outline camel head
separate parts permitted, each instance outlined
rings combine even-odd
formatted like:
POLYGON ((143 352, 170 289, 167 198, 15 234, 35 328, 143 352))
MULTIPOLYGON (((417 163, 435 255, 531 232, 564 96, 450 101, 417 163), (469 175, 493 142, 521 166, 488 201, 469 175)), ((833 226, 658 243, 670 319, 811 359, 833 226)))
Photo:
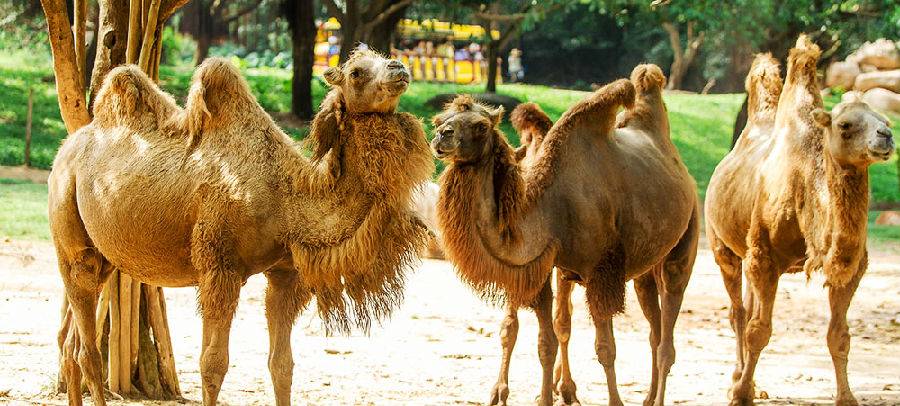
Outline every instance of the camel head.
POLYGON ((371 50, 355 50, 342 66, 329 68, 324 74, 324 78, 332 88, 334 92, 338 92, 347 112, 354 113, 391 113, 397 108, 400 96, 407 90, 410 80, 410 73, 403 63, 395 60, 388 59, 371 50))
POLYGON ((865 167, 874 163, 888 160, 893 152, 895 144, 893 140, 890 124, 886 118, 870 109, 867 104, 859 102, 842 102, 833 108, 830 113, 820 109, 814 110, 812 114, 817 124, 825 130, 824 146, 827 151, 839 164, 865 167))
POLYGON ((447 161, 461 163, 474 163, 479 162, 489 157, 497 143, 503 142, 498 128, 504 111, 502 107, 492 108, 476 102, 469 96, 462 94, 446 105, 442 113, 434 117, 435 136, 431 143, 431 147, 435 156, 440 159, 447 161))

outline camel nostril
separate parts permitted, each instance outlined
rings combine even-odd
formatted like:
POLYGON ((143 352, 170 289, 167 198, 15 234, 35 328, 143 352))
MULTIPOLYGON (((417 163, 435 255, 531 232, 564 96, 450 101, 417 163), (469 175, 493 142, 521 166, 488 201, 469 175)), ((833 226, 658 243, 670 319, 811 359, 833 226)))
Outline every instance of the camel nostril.
POLYGON ((877 131, 878 136, 884 138, 892 138, 892 133, 890 129, 881 129, 877 131))

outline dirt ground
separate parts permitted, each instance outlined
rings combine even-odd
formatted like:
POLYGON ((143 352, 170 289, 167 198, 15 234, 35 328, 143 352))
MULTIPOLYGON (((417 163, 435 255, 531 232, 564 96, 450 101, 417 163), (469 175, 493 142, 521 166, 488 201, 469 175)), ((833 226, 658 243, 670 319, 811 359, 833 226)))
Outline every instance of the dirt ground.
MULTIPOLYGON (((326 337, 313 312, 307 311, 297 323, 292 338, 295 362, 293 397, 295 404, 422 404, 431 405, 484 403, 495 380, 500 357, 498 330, 503 311, 484 304, 459 282, 448 262, 426 260, 410 278, 404 306, 368 336, 326 337)), ((48 243, 0 242, 0 404, 65 404, 65 398, 50 392, 57 367, 56 330, 58 326, 61 285, 52 248, 48 243)), ((757 386, 771 398, 762 404, 827 404, 833 399, 833 372, 825 341, 829 312, 820 276, 808 282, 802 274, 783 277, 776 306, 774 334, 757 370, 757 386)), ((727 318, 727 298, 709 250, 700 253, 676 329, 677 360, 668 382, 667 401, 671 404, 713 405, 726 403, 735 346, 727 318)), ((849 379, 862 404, 900 405, 900 257, 874 254, 869 272, 863 280, 850 312, 852 343, 849 379)), ((230 366, 220 398, 226 405, 273 404, 274 398, 267 367, 268 342, 263 309, 264 277, 255 275, 244 288, 232 332, 230 366)), ((638 405, 646 393, 650 375, 649 330, 632 293, 628 294, 627 312, 615 320, 617 343, 617 372, 623 401, 638 405)), ((167 299, 179 376, 186 399, 178 403, 196 404, 201 397, 198 364, 201 322, 196 312, 194 289, 169 289, 167 299)), ((572 347, 572 366, 582 404, 606 404, 607 394, 604 375, 593 351, 594 332, 585 308, 581 289, 575 291, 572 347)), ((522 310, 520 331, 510 378, 510 405, 532 404, 538 392, 540 368, 536 353, 536 324, 533 315, 522 310)), ((135 404, 140 401, 112 401, 112 405, 135 404)))

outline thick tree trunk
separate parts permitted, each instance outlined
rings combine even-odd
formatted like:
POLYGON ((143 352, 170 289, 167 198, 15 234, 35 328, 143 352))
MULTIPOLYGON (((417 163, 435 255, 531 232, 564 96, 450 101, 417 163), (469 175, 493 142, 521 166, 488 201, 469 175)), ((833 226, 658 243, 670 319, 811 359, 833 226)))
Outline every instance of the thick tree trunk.
POLYGON ((372 27, 362 40, 372 49, 385 54, 389 54, 391 44, 397 24, 404 18, 408 5, 392 13, 383 20, 383 22, 372 27))
POLYGON ((83 76, 77 64, 75 44, 64 0, 41 0, 47 21, 55 74, 58 97, 61 115, 69 134, 73 133, 90 122, 90 117, 84 95, 85 87, 83 81, 83 76))
MULTIPOLYGON (((212 28, 213 18, 209 7, 197 6, 195 15, 197 19, 196 26, 196 32, 192 33, 197 44, 194 56, 193 62, 195 66, 203 62, 208 56, 213 39, 213 26, 212 28)), ((197 4, 205 4, 203 1, 197 4)))
POLYGON ((128 4, 123 2, 99 1, 99 27, 96 35, 98 44, 90 86, 90 95, 91 107, 99 89, 106 75, 113 67, 124 64, 128 31, 128 4))
POLYGON ((313 115, 312 88, 312 75, 314 60, 314 53, 315 39, 317 32, 314 19, 315 9, 313 0, 288 0, 288 15, 292 36, 292 46, 293 68, 291 112, 300 119, 311 119, 313 115))

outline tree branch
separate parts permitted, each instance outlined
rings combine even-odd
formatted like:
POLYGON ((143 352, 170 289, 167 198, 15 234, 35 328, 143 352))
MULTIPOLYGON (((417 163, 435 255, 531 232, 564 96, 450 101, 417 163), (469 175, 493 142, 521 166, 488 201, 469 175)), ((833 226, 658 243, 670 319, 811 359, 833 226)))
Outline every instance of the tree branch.
POLYGON ((673 24, 669 22, 663 22, 662 26, 669 36, 670 43, 675 59, 680 60, 682 56, 682 51, 680 39, 680 34, 677 27, 673 24))
POLYGON ((229 16, 222 18, 222 24, 228 24, 249 13, 253 11, 258 8, 262 1, 263 0, 254 0, 253 2, 229 16))
POLYGON ((90 117, 87 110, 83 80, 83 75, 78 71, 74 49, 74 41, 67 14, 65 0, 40 0, 45 13, 53 58, 55 77, 61 115, 69 134, 73 133, 90 122, 90 117))
POLYGON ((363 24, 363 32, 367 33, 369 31, 375 27, 381 24, 390 17, 394 14, 398 12, 411 4, 413 0, 402 0, 392 5, 370 21, 363 24))

